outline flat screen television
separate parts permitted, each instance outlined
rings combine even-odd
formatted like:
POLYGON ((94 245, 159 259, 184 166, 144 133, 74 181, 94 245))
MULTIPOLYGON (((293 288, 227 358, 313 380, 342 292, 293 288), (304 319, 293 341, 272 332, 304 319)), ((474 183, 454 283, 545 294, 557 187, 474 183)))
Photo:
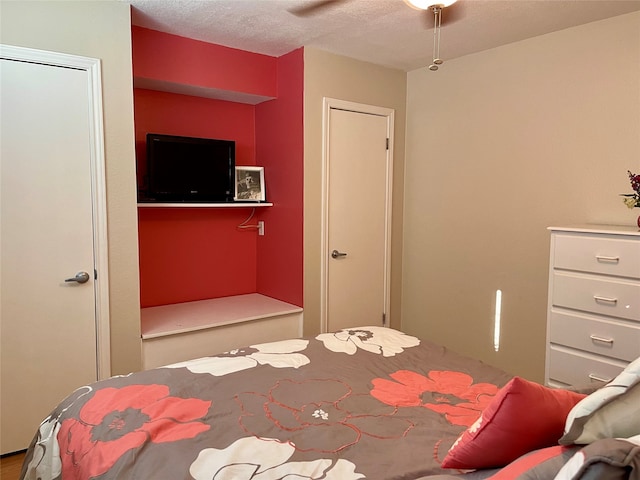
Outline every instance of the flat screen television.
POLYGON ((143 190, 140 201, 173 203, 178 202, 231 202, 234 198, 235 156, 235 142, 230 140, 211 139, 148 133, 146 137, 146 186, 143 190))

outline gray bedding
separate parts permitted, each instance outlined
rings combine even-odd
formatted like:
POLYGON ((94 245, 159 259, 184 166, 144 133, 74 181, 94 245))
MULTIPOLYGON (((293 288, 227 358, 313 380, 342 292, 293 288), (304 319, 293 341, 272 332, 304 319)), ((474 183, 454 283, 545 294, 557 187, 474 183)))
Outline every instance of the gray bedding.
POLYGON ((235 479, 270 480, 285 479, 418 479, 428 475, 457 473, 439 468, 441 460, 461 432, 471 425, 511 375, 442 347, 385 327, 361 327, 310 338, 256 345, 218 355, 101 381, 78 389, 56 407, 40 427, 27 454, 22 478, 48 480, 109 479, 235 479))

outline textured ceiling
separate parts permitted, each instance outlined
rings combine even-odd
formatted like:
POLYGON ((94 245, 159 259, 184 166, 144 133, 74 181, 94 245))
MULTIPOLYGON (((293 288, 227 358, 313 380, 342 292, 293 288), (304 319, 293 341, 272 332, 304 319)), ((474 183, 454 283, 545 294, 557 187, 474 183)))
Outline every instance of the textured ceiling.
MULTIPOLYGON (((410 8, 403 0, 334 0, 329 6, 315 10, 313 15, 295 15, 296 8, 317 5, 316 0, 122 0, 132 5, 134 25, 271 56, 279 56, 302 46, 309 46, 357 59, 408 71, 431 64, 433 40, 432 14, 410 8)), ((461 0, 444 10, 440 57, 446 60, 574 26, 640 10, 640 0, 461 0)))

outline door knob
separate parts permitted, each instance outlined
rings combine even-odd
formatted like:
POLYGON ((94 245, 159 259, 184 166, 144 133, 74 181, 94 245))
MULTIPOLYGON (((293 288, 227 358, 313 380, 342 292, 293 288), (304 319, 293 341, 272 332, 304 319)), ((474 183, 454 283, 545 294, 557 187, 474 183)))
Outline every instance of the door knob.
POLYGON ((336 250, 333 250, 331 253, 331 257, 335 259, 338 259, 336 258, 347 256, 347 253, 343 253, 336 250))
POLYGON ((65 279, 65 282, 74 282, 81 283, 79 284, 85 283, 89 280, 90 276, 87 272, 79 272, 73 277, 65 279))

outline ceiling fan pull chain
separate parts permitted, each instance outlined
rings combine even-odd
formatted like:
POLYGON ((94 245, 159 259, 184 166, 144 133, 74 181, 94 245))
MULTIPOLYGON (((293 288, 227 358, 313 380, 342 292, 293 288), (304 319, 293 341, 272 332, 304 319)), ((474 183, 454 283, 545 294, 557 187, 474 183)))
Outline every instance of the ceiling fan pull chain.
POLYGON ((441 40, 440 42, 441 34, 441 29, 442 11, 442 7, 438 5, 437 22, 437 48, 436 55, 434 59, 434 64, 439 65, 443 63, 443 62, 440 57, 440 46, 441 40))
POLYGON ((434 14, 434 37, 433 58, 432 63, 429 67, 430 71, 434 71, 438 70, 438 65, 440 65, 444 62, 440 59, 440 39, 441 21, 442 7, 438 5, 432 6, 434 14))

